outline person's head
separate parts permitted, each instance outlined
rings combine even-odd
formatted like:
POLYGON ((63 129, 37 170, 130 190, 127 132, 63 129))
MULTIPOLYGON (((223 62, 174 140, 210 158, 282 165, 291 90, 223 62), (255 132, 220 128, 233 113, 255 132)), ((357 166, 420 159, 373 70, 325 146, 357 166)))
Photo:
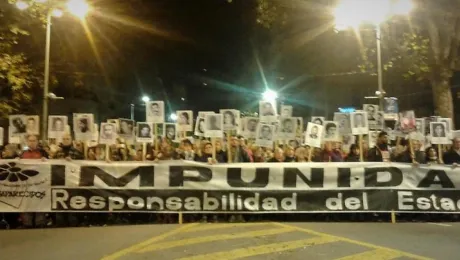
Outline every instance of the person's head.
POLYGON ((265 125, 263 127, 262 125, 261 132, 261 137, 268 138, 269 138, 271 134, 271 130, 269 126, 265 125))
POLYGON ((71 146, 72 144, 72 138, 70 134, 68 133, 66 133, 62 135, 62 145, 65 146, 71 146))
POLYGON ((237 137, 239 141, 241 146, 243 147, 247 147, 246 139, 242 136, 241 135, 237 137))
POLYGON ((452 148, 456 150, 460 150, 460 139, 459 137, 455 137, 452 142, 452 148))
POLYGON ((189 114, 186 112, 182 112, 181 114, 180 112, 179 119, 179 124, 187 124, 185 125, 189 124, 189 114))
POLYGON ((363 115, 360 113, 356 114, 354 116, 355 127, 363 127, 364 125, 363 119, 363 115))
POLYGON ((269 114, 273 114, 273 105, 269 102, 265 102, 262 107, 263 108, 262 115, 269 114))
POLYGON ((374 115, 375 111, 375 110, 374 106, 370 105, 367 106, 367 111, 369 115, 374 115))
POLYGON ((114 126, 110 124, 104 124, 103 127, 102 131, 104 135, 104 136, 109 137, 113 135, 114 130, 114 126))
POLYGON ((317 126, 313 126, 311 129, 310 134, 313 135, 317 135, 319 130, 317 126))
POLYGON ((184 139, 182 142, 182 144, 184 151, 190 152, 191 150, 192 152, 193 146, 190 140, 188 139, 184 139))
POLYGON ((337 126, 333 123, 328 123, 326 126, 326 134, 329 136, 335 136, 336 134, 337 126))
POLYGON ((299 142, 296 140, 291 140, 290 142, 289 140, 289 145, 292 147, 296 148, 299 147, 299 142))
POLYGON ((440 137, 441 137, 445 136, 444 132, 445 134, 444 126, 441 124, 436 124, 434 129, 435 135, 435 136, 440 137))
POLYGON ((38 137, 35 135, 28 135, 26 136, 27 146, 30 148, 28 149, 34 150, 38 148, 38 137))
POLYGON ((63 122, 61 118, 55 118, 54 121, 54 126, 55 130, 59 131, 63 129, 63 122))
POLYGON ((295 151, 293 147, 291 146, 286 146, 284 153, 285 153, 285 156, 290 157, 294 157, 295 155, 295 151))
POLYGON ((236 147, 240 146, 240 139, 239 141, 238 137, 234 136, 231 136, 231 145, 232 147, 236 147))
POLYGON ((378 135, 377 142, 376 140, 377 145, 387 145, 388 143, 388 133, 384 131, 381 131, 378 135))
POLYGON ((35 127, 36 123, 34 118, 30 117, 29 119, 28 117, 27 124, 27 129, 31 130, 35 129, 35 127))
POLYGON ((222 143, 220 139, 215 141, 215 145, 216 151, 221 151, 222 149, 222 143))
POLYGON ((426 149, 426 155, 427 159, 437 159, 438 157, 437 151, 434 147, 430 147, 426 149))
POLYGON ((158 103, 152 103, 151 106, 151 113, 154 115, 159 115, 160 113, 160 108, 158 103))
POLYGON ((213 148, 211 143, 210 142, 206 142, 203 147, 203 152, 204 154, 211 155, 213 152, 213 148))
POLYGON ((359 146, 357 144, 353 144, 350 146, 350 150, 349 154, 355 156, 359 156, 359 146))
POLYGON ((304 147, 300 147, 295 150, 295 156, 298 161, 301 160, 306 160, 307 158, 307 152, 305 148, 304 147))
POLYGON ((166 136, 170 138, 173 138, 175 134, 175 127, 171 125, 170 125, 166 127, 166 136))
POLYGON ((79 121, 79 127, 82 132, 87 130, 88 128, 88 119, 86 118, 81 118, 79 121))
POLYGON ((257 121, 255 119, 251 119, 247 121, 247 130, 252 131, 250 132, 254 132, 256 129, 257 125, 257 121))
POLYGON ((235 119, 234 114, 230 111, 225 111, 223 115, 224 119, 222 120, 224 120, 224 124, 227 125, 235 125, 235 119))
POLYGON ((282 149, 278 147, 277 146, 274 150, 274 158, 278 160, 279 161, 284 161, 284 153, 283 149, 282 149))
POLYGON ((200 118, 198 122, 198 130, 200 133, 204 133, 205 129, 204 120, 203 118, 200 118))
POLYGON ((284 131, 290 133, 294 131, 294 124, 291 119, 284 119, 283 121, 283 125, 284 131))
POLYGON ((322 125, 323 123, 321 119, 320 118, 316 118, 313 122, 315 124, 322 125))
POLYGON ((141 126, 141 128, 140 132, 141 136, 149 136, 151 131, 151 129, 149 125, 148 125, 145 124, 141 126))

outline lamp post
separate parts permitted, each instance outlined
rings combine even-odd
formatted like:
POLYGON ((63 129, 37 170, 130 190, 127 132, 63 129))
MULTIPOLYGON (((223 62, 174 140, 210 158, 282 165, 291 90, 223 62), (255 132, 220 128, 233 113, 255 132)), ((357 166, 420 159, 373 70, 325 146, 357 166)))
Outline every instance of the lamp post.
MULTIPOLYGON (((44 72, 43 101, 42 120, 42 139, 44 142, 47 138, 48 114, 48 103, 49 99, 56 99, 54 94, 50 96, 49 89, 50 58, 51 46, 51 29, 52 17, 59 17, 63 15, 63 13, 61 10, 50 7, 48 10, 46 20, 46 40, 45 49, 44 72)), ((67 4, 67 11, 78 18, 83 19, 89 11, 89 5, 83 0, 70 0, 67 4)), ((24 10, 30 7, 29 4, 19 0, 16 4, 17 8, 21 10, 24 10)), ((36 0, 36 2, 41 3, 47 2, 47 0, 36 0)))
MULTIPOLYGON (((134 120, 135 110, 135 106, 137 106, 133 103, 131 104, 130 105, 130 109, 131 107, 130 114, 130 119, 133 120, 134 120)), ((149 97, 145 95, 140 99, 143 101, 143 104, 146 108, 147 110, 147 104, 150 100, 150 97, 149 97)))
POLYGON ((386 94, 383 87, 383 75, 382 62, 381 41, 382 37, 381 32, 381 24, 395 15, 407 15, 413 10, 412 0, 381 0, 371 1, 349 0, 342 0, 336 8, 334 13, 335 21, 335 27, 336 31, 345 30, 349 28, 359 29, 360 24, 371 24, 375 26, 375 30, 377 59, 377 65, 378 87, 375 93, 379 99, 380 109, 383 109, 384 98, 386 94))

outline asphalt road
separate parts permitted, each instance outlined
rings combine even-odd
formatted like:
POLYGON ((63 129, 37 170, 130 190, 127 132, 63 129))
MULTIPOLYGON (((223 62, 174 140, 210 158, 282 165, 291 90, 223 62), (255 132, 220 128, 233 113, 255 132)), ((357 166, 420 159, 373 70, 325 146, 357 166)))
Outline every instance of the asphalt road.
POLYGON ((0 231, 0 259, 10 260, 21 259, 47 260, 51 259, 78 260, 102 259, 106 260, 119 259, 139 260, 144 259, 181 259, 194 260, 203 259, 207 260, 240 259, 312 259, 316 260, 337 259, 355 260, 412 259, 444 259, 449 260, 460 259, 460 223, 313 223, 272 223, 220 224, 149 225, 51 229, 7 230, 0 231))

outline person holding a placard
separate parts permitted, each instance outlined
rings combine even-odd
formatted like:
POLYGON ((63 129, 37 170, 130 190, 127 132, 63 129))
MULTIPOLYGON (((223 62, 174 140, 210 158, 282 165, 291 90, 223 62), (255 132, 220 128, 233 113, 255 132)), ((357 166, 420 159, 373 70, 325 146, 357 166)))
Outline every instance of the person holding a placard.
POLYGON ((352 144, 349 149, 350 151, 348 155, 346 156, 345 161, 348 162, 360 162, 360 153, 359 146, 355 144, 352 144))
POLYGON ((374 162, 390 162, 391 160, 391 156, 390 151, 388 145, 388 134, 383 131, 378 134, 378 137, 375 145, 373 148, 369 149, 367 157, 367 161, 374 162))
POLYGON ((57 152, 56 153, 54 157, 54 159, 65 159, 70 161, 71 160, 84 160, 84 156, 83 153, 78 150, 74 147, 73 146, 73 141, 71 136, 70 133, 65 133, 62 137, 62 141, 57 152))
POLYGON ((39 146, 38 137, 35 135, 27 135, 26 138, 27 146, 27 150, 26 150, 21 154, 20 158, 23 159, 40 159, 44 160, 49 158, 49 157, 45 150, 41 147, 39 146))
POLYGON ((452 142, 452 148, 443 155, 443 160, 445 164, 446 164, 457 166, 459 163, 460 165, 460 139, 459 137, 455 137, 452 142))
POLYGON ((284 152, 280 147, 276 147, 274 150, 274 156, 269 160, 266 162, 273 163, 279 163, 284 162, 285 158, 284 156, 284 152))

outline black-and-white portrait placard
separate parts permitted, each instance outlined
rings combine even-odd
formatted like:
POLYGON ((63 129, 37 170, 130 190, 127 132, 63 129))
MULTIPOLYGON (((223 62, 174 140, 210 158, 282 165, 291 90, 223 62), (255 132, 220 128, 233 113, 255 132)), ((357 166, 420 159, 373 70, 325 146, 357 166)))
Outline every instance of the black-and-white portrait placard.
POLYGON ((140 143, 152 143, 154 138, 153 129, 153 123, 147 122, 138 122, 137 125, 137 132, 136 141, 140 143))
POLYGON ((48 123, 48 137, 51 138, 58 138, 63 135, 66 131, 66 127, 68 124, 68 117, 66 116, 49 116, 48 123))
POLYGON ((338 112, 334 113, 333 121, 338 122, 338 129, 340 134, 349 134, 351 133, 350 120, 350 114, 348 113, 343 113, 338 112))
POLYGON ((223 136, 223 115, 221 114, 206 114, 205 117, 205 137, 216 138, 222 138, 223 136))
POLYGON ((303 138, 304 126, 303 122, 303 118, 301 117, 296 117, 297 120, 297 124, 296 137, 299 137, 301 139, 303 138))
POLYGON ((430 125, 431 143, 434 144, 445 144, 449 143, 449 142, 446 129, 446 123, 444 122, 431 122, 430 125))
POLYGON ((270 124, 260 123, 259 123, 257 131, 256 140, 256 145, 263 147, 272 148, 273 148, 273 144, 275 137, 275 126, 270 124))
POLYGON ((279 123, 278 134, 278 136, 277 134, 279 140, 288 140, 295 139, 297 131, 297 118, 295 117, 280 117, 279 123))
POLYGON ((28 134, 39 135, 40 131, 39 127, 40 125, 40 120, 38 115, 27 115, 26 117, 25 115, 26 129, 26 133, 28 134))
POLYGON ((375 146, 376 142, 378 137, 379 131, 369 131, 368 136, 368 147, 371 148, 375 146))
POLYGON ((275 122, 278 120, 277 116, 276 107, 276 103, 274 102, 264 101, 260 101, 259 104, 259 112, 260 122, 268 123, 275 122))
POLYGON ((325 117, 324 117, 315 116, 311 118, 311 122, 318 125, 323 125, 325 120, 325 117))
POLYGON ((400 129, 403 133, 408 133, 416 131, 416 120, 414 111, 410 110, 411 111, 404 111, 399 113, 399 117, 400 129))
POLYGON ((119 119, 119 126, 118 133, 122 138, 131 139, 135 136, 134 126, 135 126, 134 120, 126 119, 119 119))
POLYGON ((342 145, 342 150, 347 153, 350 151, 350 146, 355 143, 356 139, 356 137, 354 135, 350 134, 343 134, 341 139, 342 145))
POLYGON ((385 125, 385 121, 384 112, 382 111, 376 111, 374 112, 373 113, 373 117, 372 119, 368 118, 368 123, 369 129, 374 130, 383 130, 385 125))
POLYGON ((324 126, 310 122, 307 125, 307 129, 305 133, 305 144, 311 147, 321 148, 322 139, 323 133, 323 127, 324 126))
POLYGON ((361 111, 357 111, 359 112, 354 112, 350 114, 350 120, 352 132, 352 134, 357 135, 364 135, 368 133, 369 129, 368 127, 367 112, 361 111))
POLYGON ((94 119, 94 115, 92 114, 86 114, 76 113, 74 114, 73 115, 73 129, 75 134, 78 135, 90 135, 93 131, 94 119))
POLYGON ((117 134, 116 128, 116 124, 112 123, 101 123, 99 138, 99 142, 100 144, 104 144, 111 145, 116 144, 117 134))
POLYGON ((437 122, 444 122, 446 125, 446 132, 448 139, 453 139, 451 138, 452 136, 452 130, 454 130, 452 126, 453 126, 452 121, 452 119, 450 118, 437 118, 437 122))
POLYGON ((368 121, 375 121, 376 119, 376 112, 379 111, 379 107, 378 105, 368 104, 364 104, 363 107, 363 111, 367 112, 368 117, 368 121))
POLYGON ((282 105, 281 108, 280 116, 283 117, 287 118, 288 117, 292 117, 293 113, 293 106, 287 105, 282 105))
POLYGON ((182 110, 180 111, 176 111, 177 119, 177 131, 181 132, 192 131, 193 129, 193 111, 189 110, 182 110))
POLYGON ((240 111, 231 109, 221 109, 219 113, 223 115, 223 130, 227 131, 238 130, 240 123, 240 111))
POLYGON ((195 123, 195 127, 194 134, 195 136, 204 137, 205 131, 205 118, 203 117, 198 116, 195 123))
POLYGON ((175 140, 176 136, 176 124, 174 123, 165 123, 163 127, 164 132, 163 136, 170 140, 175 140))
POLYGON ((165 119, 164 101, 151 101, 146 103, 147 107, 146 108, 146 121, 148 122, 157 124, 158 123, 164 123, 165 119))
POLYGON ((257 133, 257 129, 259 122, 259 118, 253 117, 245 117, 244 120, 244 127, 243 134, 245 138, 256 138, 257 133))
POLYGON ((426 132, 425 131, 426 127, 425 126, 425 118, 416 118, 415 123, 416 132, 424 136, 425 136, 426 132))
POLYGON ((12 115, 10 116, 9 117, 9 136, 13 137, 25 135, 26 133, 25 115, 12 115))
POLYGON ((334 121, 324 121, 324 140, 322 141, 331 141, 338 142, 340 138, 339 131, 338 127, 339 123, 334 121))

